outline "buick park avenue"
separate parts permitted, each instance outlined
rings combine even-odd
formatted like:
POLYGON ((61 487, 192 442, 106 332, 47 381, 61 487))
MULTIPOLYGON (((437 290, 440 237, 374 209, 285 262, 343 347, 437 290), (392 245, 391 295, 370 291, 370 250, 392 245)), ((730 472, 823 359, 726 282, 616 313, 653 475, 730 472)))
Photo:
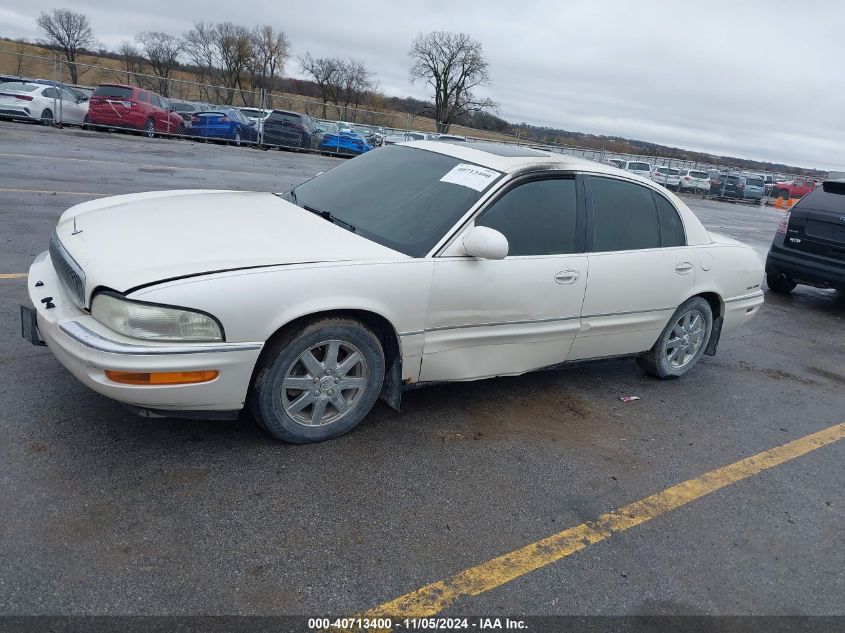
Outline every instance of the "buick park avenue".
POLYGON ((610 166, 525 148, 493 144, 417 141, 380 147, 282 193, 183 190, 124 195, 81 203, 63 213, 46 250, 32 264, 27 282, 31 304, 21 308, 23 334, 31 343, 46 344, 61 364, 92 389, 144 415, 229 419, 246 406, 267 432, 285 441, 304 443, 336 437, 358 425, 379 398, 398 410, 403 387, 419 383, 472 380, 518 374, 583 359, 634 356, 645 371, 659 378, 677 378, 689 372, 704 354, 715 354, 720 336, 748 321, 761 307, 763 266, 754 250, 728 237, 708 232, 680 199, 649 179, 610 166))

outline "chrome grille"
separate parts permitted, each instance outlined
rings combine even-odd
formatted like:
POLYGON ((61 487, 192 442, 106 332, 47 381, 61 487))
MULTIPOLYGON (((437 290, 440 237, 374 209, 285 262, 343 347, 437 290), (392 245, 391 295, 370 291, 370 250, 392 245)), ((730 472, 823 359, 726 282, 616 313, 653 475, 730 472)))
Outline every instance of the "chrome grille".
POLYGON ((62 245, 56 233, 54 233, 49 244, 49 252, 55 270, 62 284, 71 296, 76 304, 81 307, 84 305, 85 291, 85 276, 82 270, 65 249, 62 245))

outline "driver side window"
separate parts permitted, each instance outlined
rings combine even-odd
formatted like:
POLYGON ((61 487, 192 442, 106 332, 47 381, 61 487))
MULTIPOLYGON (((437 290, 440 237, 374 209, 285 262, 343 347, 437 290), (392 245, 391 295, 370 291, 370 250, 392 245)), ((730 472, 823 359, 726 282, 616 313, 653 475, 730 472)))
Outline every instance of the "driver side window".
POLYGON ((577 193, 575 178, 548 178, 526 182, 509 190, 492 204, 475 222, 475 226, 485 226, 501 232, 508 240, 508 256, 521 256, 565 254, 574 252, 577 220, 577 193))

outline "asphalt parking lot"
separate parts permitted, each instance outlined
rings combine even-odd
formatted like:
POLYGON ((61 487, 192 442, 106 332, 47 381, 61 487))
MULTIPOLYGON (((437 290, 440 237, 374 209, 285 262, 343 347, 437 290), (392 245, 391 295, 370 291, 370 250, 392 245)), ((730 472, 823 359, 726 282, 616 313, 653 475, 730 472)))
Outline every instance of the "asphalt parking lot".
MULTIPOLYGON (((310 446, 283 445, 264 435, 246 413, 236 423, 141 419, 75 381, 44 348, 34 348, 20 338, 18 304, 25 299, 24 274, 34 256, 44 250, 59 213, 74 204, 102 195, 175 188, 283 190, 339 162, 335 158, 0 122, 0 513, 0 614, 259 614, 338 615, 359 613, 722 466, 845 422, 845 296, 801 286, 788 298, 767 293, 762 311, 749 325, 724 337, 718 352, 677 382, 649 379, 632 360, 607 361, 510 378, 408 390, 401 415, 380 404, 355 431, 337 440, 310 446), (642 398, 625 405, 626 394, 642 398)), ((616 614, 845 615, 845 480, 845 441, 834 441, 705 495, 531 571, 443 605, 443 614, 616 614)), ((709 229, 749 242, 764 256, 781 212, 690 197, 687 202, 709 229)))

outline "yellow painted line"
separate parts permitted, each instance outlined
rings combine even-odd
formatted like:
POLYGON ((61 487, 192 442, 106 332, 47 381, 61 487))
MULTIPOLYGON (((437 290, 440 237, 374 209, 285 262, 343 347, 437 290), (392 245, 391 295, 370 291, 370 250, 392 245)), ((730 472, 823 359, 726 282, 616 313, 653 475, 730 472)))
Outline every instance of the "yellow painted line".
POLYGON ((0 273, 0 279, 19 279, 28 277, 28 273, 0 273))
POLYGON ((117 194, 112 194, 88 192, 77 192, 67 191, 45 190, 19 189, 11 188, 0 188, 0 192, 36 193, 41 194, 71 195, 94 196, 100 197, 104 196, 115 195, 117 194))
POLYGON ((65 162, 69 161, 102 164, 126 166, 144 168, 149 168, 175 170, 183 170, 232 174, 273 176, 274 174, 259 172, 251 172, 183 166, 178 166, 159 164, 149 164, 89 159, 60 157, 11 153, 0 153, 0 157, 29 158, 41 160, 53 160, 65 162))
POLYGON ((841 423, 704 474, 600 516, 595 521, 583 523, 458 573, 450 578, 433 583, 377 606, 359 617, 373 617, 416 618, 434 616, 463 597, 479 595, 562 559, 614 535, 666 514, 729 485, 740 481, 845 438, 845 423, 841 423))

